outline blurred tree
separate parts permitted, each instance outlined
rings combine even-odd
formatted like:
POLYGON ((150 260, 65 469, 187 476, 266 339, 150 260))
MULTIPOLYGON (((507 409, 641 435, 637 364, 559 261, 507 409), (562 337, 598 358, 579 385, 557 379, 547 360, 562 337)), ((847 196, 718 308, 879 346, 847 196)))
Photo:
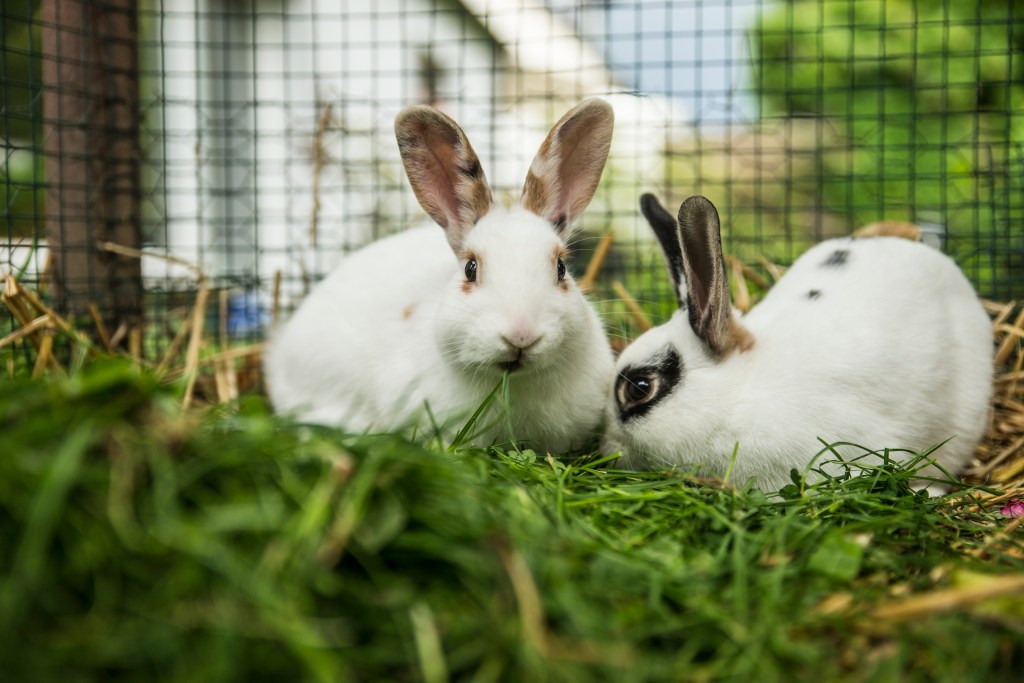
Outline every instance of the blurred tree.
POLYGON ((753 31, 755 61, 754 78, 763 114, 826 119, 844 142, 821 149, 817 165, 818 200, 826 211, 845 214, 852 227, 882 217, 943 224, 962 260, 974 260, 975 278, 1024 288, 1024 151, 1024 0, 983 0, 976 2, 950 2, 943 0, 787 0, 766 7, 753 31))
POLYGON ((40 14, 42 55, 44 148, 47 182, 46 215, 54 299, 58 308, 72 314, 87 314, 89 304, 95 304, 108 330, 116 330, 122 324, 134 329, 142 323, 142 280, 140 259, 107 249, 108 243, 135 251, 142 247, 140 219, 140 130, 138 48, 138 8, 135 0, 43 0, 40 14))
POLYGON ((0 6, 0 110, 0 142, 5 152, 0 167, 0 236, 26 235, 43 230, 44 197, 42 159, 34 153, 34 147, 41 138, 41 93, 40 31, 38 22, 33 20, 38 11, 38 3, 31 0, 4 0, 0 6))

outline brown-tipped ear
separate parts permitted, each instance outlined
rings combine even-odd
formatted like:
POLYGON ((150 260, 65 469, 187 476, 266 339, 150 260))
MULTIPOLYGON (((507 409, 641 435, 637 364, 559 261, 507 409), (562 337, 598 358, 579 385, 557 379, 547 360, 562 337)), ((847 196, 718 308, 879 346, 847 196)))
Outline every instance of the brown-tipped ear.
POLYGON ((690 327, 716 357, 723 357, 736 347, 746 351, 753 343, 753 338, 743 327, 733 320, 729 287, 722 254, 719 216, 713 204, 702 196, 693 196, 683 202, 678 213, 679 232, 687 291, 687 305, 690 327))
POLYGON ((427 214, 445 230, 449 243, 454 251, 460 251, 465 235, 490 208, 492 203, 491 193, 478 158, 461 128, 448 116, 433 107, 418 105, 404 108, 395 119, 395 132, 404 167, 418 201, 427 214))
POLYGON ((528 210, 550 221, 563 238, 568 235, 571 223, 585 208, 592 198, 605 165, 610 147, 614 120, 613 108, 601 99, 588 99, 567 112, 548 134, 532 163, 523 188, 522 205, 528 210))

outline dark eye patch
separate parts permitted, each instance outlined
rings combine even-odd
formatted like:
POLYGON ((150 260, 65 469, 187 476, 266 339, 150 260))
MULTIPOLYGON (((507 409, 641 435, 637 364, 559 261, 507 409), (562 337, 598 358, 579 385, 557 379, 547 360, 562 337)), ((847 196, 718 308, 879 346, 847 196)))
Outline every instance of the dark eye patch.
POLYGON ((683 369, 682 361, 674 349, 666 348, 663 352, 654 358, 651 363, 640 366, 627 366, 616 376, 615 395, 620 422, 624 422, 641 417, 649 412, 651 408, 673 392, 680 383, 683 369))

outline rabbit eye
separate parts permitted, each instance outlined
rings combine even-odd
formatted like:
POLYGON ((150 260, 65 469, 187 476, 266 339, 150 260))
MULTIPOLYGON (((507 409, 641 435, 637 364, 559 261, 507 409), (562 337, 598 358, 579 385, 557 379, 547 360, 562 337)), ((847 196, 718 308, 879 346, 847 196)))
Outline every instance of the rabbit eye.
POLYGON ((556 265, 557 273, 557 280, 560 282, 564 280, 566 273, 566 268, 563 260, 559 258, 556 265))
POLYGON ((627 366, 620 371, 616 380, 614 397, 618 408, 619 421, 623 422, 642 417, 666 397, 670 395, 680 386, 683 375, 683 363, 677 352, 671 348, 667 348, 661 354, 651 357, 651 363, 640 366, 627 366))
POLYGON ((618 398, 620 406, 626 409, 649 401, 657 392, 659 384, 659 379, 657 375, 642 375, 620 376, 618 386, 618 398))
POLYGON ((475 258, 470 258, 467 262, 465 268, 465 274, 467 282, 476 282, 478 265, 475 258))

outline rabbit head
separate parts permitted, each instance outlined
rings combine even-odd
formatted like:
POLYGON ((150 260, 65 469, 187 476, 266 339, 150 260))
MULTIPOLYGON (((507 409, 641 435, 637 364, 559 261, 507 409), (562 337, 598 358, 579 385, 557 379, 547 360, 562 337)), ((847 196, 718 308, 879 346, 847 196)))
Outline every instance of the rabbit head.
POLYGON ((752 348, 755 338, 741 325, 731 303, 721 248, 719 218, 713 203, 700 196, 691 197, 680 206, 678 222, 649 193, 641 198, 641 207, 663 251, 679 307, 669 322, 645 332, 623 351, 618 361, 607 418, 606 451, 621 451, 625 465, 671 464, 680 444, 699 444, 722 423, 722 416, 729 413, 716 398, 723 394, 722 387, 728 385, 729 359, 752 348))
POLYGON ((593 313, 566 267, 573 221, 591 201, 604 167, 610 145, 614 115, 608 103, 592 98, 571 109, 550 131, 529 168, 519 204, 508 208, 496 206, 479 160, 462 129, 448 116, 432 107, 414 106, 401 111, 394 124, 404 166, 420 205, 444 231, 458 266, 438 310, 436 333, 441 350, 451 366, 486 377, 509 370, 527 376, 560 361, 573 340, 591 324, 593 313))

